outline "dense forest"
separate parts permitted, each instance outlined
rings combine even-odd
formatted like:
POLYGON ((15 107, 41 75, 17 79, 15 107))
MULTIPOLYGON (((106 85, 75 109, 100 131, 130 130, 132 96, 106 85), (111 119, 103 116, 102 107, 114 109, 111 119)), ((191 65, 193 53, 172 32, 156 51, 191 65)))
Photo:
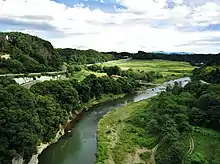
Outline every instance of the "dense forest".
MULTIPOLYGON (((216 138, 215 132, 209 133, 197 127, 211 129, 220 133, 220 94, 219 73, 218 69, 205 74, 207 75, 202 78, 204 80, 209 80, 210 84, 203 83, 197 80, 193 80, 182 89, 177 82, 174 87, 167 87, 167 92, 162 93, 151 101, 150 105, 145 110, 140 110, 127 120, 127 123, 131 125, 129 131, 137 135, 139 137, 134 141, 141 146, 150 147, 159 143, 159 148, 156 157, 156 162, 159 164, 174 164, 181 163, 188 149, 187 148, 188 142, 186 142, 191 134, 192 138, 194 138, 195 145, 195 149, 191 155, 187 158, 186 163, 191 163, 216 164, 220 163, 220 155, 219 157, 220 149, 219 138, 216 138), (212 143, 208 143, 209 139, 211 137, 212 143)), ((211 62, 201 69, 194 72, 194 76, 198 77, 198 74, 215 63, 211 62)))
POLYGON ((129 93, 134 92, 138 84, 136 81, 130 78, 119 78, 116 80, 108 76, 102 77, 97 77, 94 75, 89 75, 81 82, 74 80, 50 81, 46 81, 32 86, 30 90, 28 90, 17 84, 16 84, 14 80, 7 78, 0 78, 0 99, 1 97, 0 109, 0 164, 7 164, 11 163, 12 158, 21 156, 28 161, 33 154, 36 153, 36 146, 42 142, 48 142, 54 138, 60 127, 60 125, 64 125, 70 116, 70 112, 83 108, 84 104, 93 99, 99 99, 104 94, 112 94, 129 93))
POLYGON ((194 65, 201 65, 205 63, 207 63, 212 60, 218 59, 220 54, 183 54, 173 53, 169 54, 163 53, 155 53, 139 51, 137 53, 121 52, 122 53, 114 52, 104 52, 108 54, 113 54, 115 57, 120 58, 132 57, 133 59, 148 60, 158 59, 174 61, 184 61, 189 62, 194 65))
POLYGON ((58 52, 66 63, 78 65, 89 64, 99 63, 108 61, 116 59, 112 54, 104 54, 94 50, 80 50, 67 48, 65 49, 57 49, 58 52))
POLYGON ((60 56, 53 47, 50 42, 46 41, 35 36, 30 36, 32 35, 16 32, 11 32, 9 33, 0 33, 0 72, 1 74, 6 73, 18 73, 39 72, 43 72, 59 70, 62 64, 62 61, 60 56))

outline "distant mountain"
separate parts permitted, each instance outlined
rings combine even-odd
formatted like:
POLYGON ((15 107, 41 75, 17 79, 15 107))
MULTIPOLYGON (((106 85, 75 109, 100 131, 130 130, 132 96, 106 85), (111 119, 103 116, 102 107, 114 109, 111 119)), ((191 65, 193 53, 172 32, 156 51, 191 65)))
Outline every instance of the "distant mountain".
POLYGON ((154 51, 151 53, 162 54, 171 54, 184 55, 188 55, 193 54, 195 53, 187 52, 172 52, 158 51, 154 51))
POLYGON ((62 61, 60 56, 56 50, 53 47, 50 42, 44 40, 35 36, 18 32, 11 32, 9 33, 0 33, 0 73, 22 73, 37 72, 41 72, 54 71, 59 69, 62 64, 62 61))

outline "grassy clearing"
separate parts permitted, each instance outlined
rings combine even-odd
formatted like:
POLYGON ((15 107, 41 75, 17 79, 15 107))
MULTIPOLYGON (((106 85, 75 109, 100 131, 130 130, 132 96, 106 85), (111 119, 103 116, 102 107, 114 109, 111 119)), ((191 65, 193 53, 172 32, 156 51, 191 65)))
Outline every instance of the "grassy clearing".
POLYGON ((82 69, 82 70, 78 72, 74 72, 73 76, 72 74, 70 78, 73 79, 77 79, 75 80, 81 81, 89 75, 92 74, 96 75, 98 77, 104 76, 107 74, 105 73, 101 73, 89 71, 85 69, 82 69))
MULTIPOLYGON (((101 119, 98 125, 98 144, 97 163, 100 164, 115 164, 130 163, 128 162, 134 160, 136 155, 137 149, 141 149, 139 145, 142 145, 143 138, 142 138, 138 136, 138 132, 143 132, 143 129, 134 129, 130 124, 126 122, 127 117, 128 118, 134 113, 139 110, 146 109, 149 103, 149 100, 145 100, 135 103, 128 104, 127 106, 123 107, 121 107, 115 110, 110 112, 101 119)), ((149 136, 149 138, 145 137, 145 141, 147 140, 152 142, 153 138, 149 136)))
POLYGON ((195 148, 193 152, 187 159, 187 164, 193 163, 204 164, 208 164, 210 163, 215 164, 219 164, 220 162, 220 133, 216 131, 209 129, 195 127, 193 133, 193 137, 195 144, 195 148), (213 160, 214 159, 216 160, 213 160))
POLYGON ((157 83, 161 83, 167 80, 170 80, 178 78, 179 77, 192 75, 191 74, 192 71, 195 67, 186 62, 171 61, 159 60, 132 60, 128 61, 118 60, 117 61, 113 61, 102 63, 103 66, 112 66, 116 65, 120 67, 120 68, 124 70, 129 70, 127 69, 131 68, 138 71, 138 70, 142 70, 146 72, 154 71, 157 72, 161 73, 164 77, 162 79, 158 79, 154 82, 157 83))

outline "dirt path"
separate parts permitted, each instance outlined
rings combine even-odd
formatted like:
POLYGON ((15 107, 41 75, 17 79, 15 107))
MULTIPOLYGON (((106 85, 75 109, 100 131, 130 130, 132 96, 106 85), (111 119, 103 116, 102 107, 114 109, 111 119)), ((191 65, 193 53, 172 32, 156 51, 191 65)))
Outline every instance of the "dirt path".
POLYGON ((182 164, 185 164, 187 157, 192 154, 193 151, 195 146, 194 143, 194 141, 190 133, 189 138, 189 142, 190 146, 188 151, 187 152, 184 156, 183 161, 182 159, 182 164))
POLYGON ((156 164, 156 162, 155 158, 158 147, 162 145, 162 144, 166 138, 165 136, 152 150, 151 148, 151 156, 149 160, 145 162, 147 163, 145 164, 156 164))
POLYGON ((158 143, 151 151, 151 156, 149 160, 148 162, 147 160, 147 164, 156 164, 155 158, 157 149, 158 149, 159 145, 158 143))

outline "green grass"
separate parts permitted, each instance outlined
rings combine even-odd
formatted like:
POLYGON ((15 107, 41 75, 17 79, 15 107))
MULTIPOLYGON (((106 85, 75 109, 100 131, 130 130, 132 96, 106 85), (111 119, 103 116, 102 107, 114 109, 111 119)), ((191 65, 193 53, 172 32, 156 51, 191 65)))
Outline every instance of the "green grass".
POLYGON ((147 152, 140 154, 140 158, 144 161, 148 160, 150 158, 151 154, 150 152, 147 152))
POLYGON ((89 71, 85 69, 82 69, 82 70, 78 72, 74 72, 71 76, 70 78, 73 79, 77 79, 75 80, 81 81, 86 78, 86 76, 93 74, 97 76, 98 77, 104 76, 107 74, 105 73, 101 73, 89 71))
MULTIPOLYGON (((126 160, 130 157, 134 157, 137 149, 146 148, 149 150, 153 148, 157 143, 157 139, 147 134, 146 135, 146 130, 138 127, 132 126, 127 120, 136 116, 140 112, 146 111, 149 106, 151 100, 144 100, 139 102, 128 104, 127 106, 121 107, 117 109, 110 112, 106 115, 99 121, 98 128, 98 143, 97 164, 107 164, 112 163, 119 164, 130 163, 126 160)), ((210 164, 208 163, 219 164, 220 162, 220 133, 216 131, 209 129, 197 127, 193 127, 192 137, 193 137, 195 147, 191 155, 187 157, 186 164, 210 164)), ((189 134, 186 133, 182 135, 179 141, 182 145, 183 151, 186 153, 189 149, 189 134)), ((166 152, 170 145, 165 143, 163 143, 158 149, 156 156, 156 160, 160 159, 161 156, 166 152)), ((149 152, 146 152, 139 155, 142 160, 145 161, 149 158, 149 152)))
POLYGON ((193 137, 195 145, 195 148, 193 152, 187 160, 187 164, 193 163, 204 164, 210 164, 208 163, 219 164, 220 162, 220 133, 216 131, 210 129, 195 127, 193 133, 193 137), (212 156, 215 160, 214 161, 212 160, 212 156), (210 162, 211 160, 212 162, 210 162))
POLYGON ((186 71, 191 72, 191 70, 195 68, 188 63, 186 62, 171 61, 161 60, 132 60, 125 62, 126 61, 121 62, 121 60, 115 60, 117 61, 112 61, 103 63, 104 66, 112 66, 117 65, 123 69, 126 70, 130 68, 134 69, 135 70, 143 70, 149 72, 149 71, 162 72, 179 72, 186 71))
POLYGON ((103 66, 114 66, 116 65, 120 67, 120 68, 124 70, 129 70, 127 69, 131 68, 135 70, 142 70, 146 72, 148 72, 152 71, 161 73, 164 77, 155 81, 155 83, 161 83, 168 80, 176 79, 180 77, 186 76, 190 76, 192 71, 195 67, 186 62, 173 61, 159 60, 131 60, 126 62, 122 60, 115 60, 117 61, 113 61, 102 63, 103 66))
MULTIPOLYGON (((118 65, 121 69, 125 70, 129 70, 127 69, 131 68, 137 71, 139 71, 137 70, 148 72, 153 71, 161 73, 163 76, 163 78, 157 79, 153 82, 156 83, 163 83, 164 81, 176 79, 185 76, 190 76, 192 71, 195 67, 186 62, 169 61, 161 60, 132 60, 128 61, 120 60, 114 60, 116 61, 111 61, 102 63, 101 65, 104 66, 113 66, 118 65)), ((76 79, 81 82, 85 77, 91 74, 95 74, 98 77, 105 76, 106 74, 107 73, 103 73, 93 72, 88 70, 84 68, 82 68, 82 70, 78 72, 74 72, 72 76, 69 78, 76 79)))
MULTIPOLYGON (((127 106, 121 107, 117 109, 110 112, 106 115, 99 121, 98 128, 98 144, 97 163, 100 164, 106 164, 111 163, 113 160, 115 164, 119 164, 124 163, 126 156, 130 154, 130 155, 134 153, 136 148, 139 148, 138 142, 140 143, 143 138, 138 138, 137 133, 137 131, 143 131, 143 129, 135 129, 130 124, 126 122, 127 119, 133 115, 136 111, 145 109, 146 106, 148 106, 149 100, 144 100, 139 102, 128 104, 127 106)), ((148 140, 153 140, 149 136, 148 140)))

